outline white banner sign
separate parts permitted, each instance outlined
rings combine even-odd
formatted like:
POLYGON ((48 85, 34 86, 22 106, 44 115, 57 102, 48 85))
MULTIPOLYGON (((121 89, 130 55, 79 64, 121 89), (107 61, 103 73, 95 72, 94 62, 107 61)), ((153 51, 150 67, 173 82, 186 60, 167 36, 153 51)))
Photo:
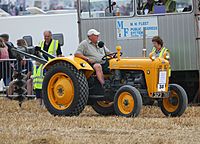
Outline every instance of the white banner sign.
POLYGON ((122 19, 120 19, 116 20, 117 35, 117 39, 119 40, 122 39, 142 39, 143 37, 143 33, 145 27, 146 30, 146 36, 147 38, 151 38, 158 35, 158 22, 157 17, 146 17, 142 18, 142 17, 140 18, 122 19))

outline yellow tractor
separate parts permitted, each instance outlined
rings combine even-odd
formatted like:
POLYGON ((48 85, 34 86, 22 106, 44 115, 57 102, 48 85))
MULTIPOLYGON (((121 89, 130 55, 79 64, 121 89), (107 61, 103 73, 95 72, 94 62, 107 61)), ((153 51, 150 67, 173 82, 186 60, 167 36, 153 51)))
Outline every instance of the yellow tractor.
POLYGON ((69 57, 61 57, 50 60, 44 67, 46 72, 43 83, 43 95, 44 103, 47 109, 51 114, 61 116, 77 116, 83 111, 86 105, 91 105, 94 110, 101 115, 115 115, 127 117, 135 117, 139 115, 143 104, 145 105, 157 101, 164 115, 174 117, 181 116, 187 108, 188 101, 186 92, 182 87, 176 84, 169 84, 169 71, 170 65, 167 59, 167 54, 164 54, 164 58, 156 58, 152 52, 148 58, 122 58, 121 55, 122 55, 120 47, 117 47, 117 52, 105 56, 103 59, 107 61, 109 70, 105 75, 106 89, 102 87, 98 81, 93 68, 85 61, 79 58, 71 56, 69 57))

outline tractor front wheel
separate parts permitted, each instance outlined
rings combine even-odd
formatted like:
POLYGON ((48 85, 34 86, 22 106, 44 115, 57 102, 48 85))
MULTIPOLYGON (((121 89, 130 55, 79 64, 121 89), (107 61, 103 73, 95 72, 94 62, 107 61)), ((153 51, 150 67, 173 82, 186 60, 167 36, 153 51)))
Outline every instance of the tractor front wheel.
POLYGON ((47 72, 44 78, 43 83, 43 98, 45 106, 49 112, 53 115, 64 116, 74 116, 78 115, 82 112, 85 107, 87 103, 89 92, 89 90, 87 80, 85 76, 82 71, 78 71, 74 66, 65 62, 60 62, 51 66, 51 67, 47 72))
POLYGON ((116 114, 120 116, 129 117, 137 117, 139 114, 141 110, 142 106, 142 98, 139 91, 134 87, 127 85, 123 86, 117 91, 117 92, 114 99, 114 106, 116 114))
POLYGON ((176 84, 171 84, 170 86, 169 84, 169 89, 170 93, 168 98, 166 98, 162 99, 161 106, 160 104, 161 110, 166 116, 168 116, 177 117, 182 115, 185 111, 187 107, 188 101, 187 95, 184 89, 180 86, 176 84))

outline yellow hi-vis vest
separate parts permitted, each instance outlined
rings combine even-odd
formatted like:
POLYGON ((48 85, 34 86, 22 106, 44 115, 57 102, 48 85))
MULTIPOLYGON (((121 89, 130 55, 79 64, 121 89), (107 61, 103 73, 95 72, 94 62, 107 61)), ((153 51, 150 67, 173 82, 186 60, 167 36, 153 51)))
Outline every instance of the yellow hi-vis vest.
MULTIPOLYGON (((160 52, 159 54, 159 58, 163 58, 165 52, 168 52, 169 54, 169 50, 167 48, 163 47, 160 52)), ((156 53, 154 52, 156 52, 156 48, 154 47, 153 46, 152 52, 156 53)), ((170 65, 169 72, 169 78, 171 75, 171 67, 170 65)))
MULTIPOLYGON (((51 43, 48 50, 48 53, 52 55, 57 56, 56 52, 58 48, 58 42, 59 44, 58 40, 54 40, 52 39, 51 43)), ((43 50, 44 49, 44 45, 45 41, 41 41, 40 44, 41 49, 43 50)), ((49 59, 50 61, 50 58, 49 59)))
MULTIPOLYGON (((176 2, 175 0, 167 0, 165 4, 166 11, 167 13, 170 9, 170 6, 173 1, 176 2)), ((176 12, 176 10, 172 11, 175 12, 176 12)))
POLYGON ((41 64, 38 68, 35 66, 34 65, 33 74, 33 81, 34 89, 42 89, 43 77, 44 79, 43 74, 43 68, 42 70, 43 65, 41 64))
MULTIPOLYGON (((164 54, 164 52, 168 52, 170 51, 166 48, 164 46, 161 50, 161 52, 159 54, 159 58, 163 58, 164 54)), ((153 46, 152 52, 156 53, 154 52, 156 52, 156 48, 154 47, 153 46)))

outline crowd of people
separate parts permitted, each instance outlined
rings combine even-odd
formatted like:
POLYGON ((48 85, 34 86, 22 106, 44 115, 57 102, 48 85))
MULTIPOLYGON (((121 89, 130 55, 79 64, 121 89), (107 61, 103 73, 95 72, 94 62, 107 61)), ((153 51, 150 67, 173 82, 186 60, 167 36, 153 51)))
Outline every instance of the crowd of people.
MULTIPOLYGON (((43 65, 41 63, 37 62, 33 64, 32 60, 22 56, 22 60, 20 60, 20 64, 17 61, 16 62, 17 56, 12 50, 14 47, 13 43, 9 41, 9 35, 7 34, 1 34, 0 37, 0 66, 2 70, 0 73, 0 79, 3 79, 4 85, 8 86, 7 95, 9 96, 16 95, 16 87, 15 83, 17 78, 17 74, 19 73, 18 69, 20 65, 21 69, 21 72, 25 75, 24 79, 26 82, 26 91, 27 89, 26 95, 30 96, 32 95, 36 95, 36 98, 39 99, 41 105, 42 103, 42 99, 41 101, 42 95, 42 85, 43 77, 44 73, 42 69, 43 65)), ((52 32, 50 31, 45 31, 43 35, 44 35, 44 40, 40 42, 39 46, 44 50, 51 54, 55 56, 62 56, 61 46, 60 45, 58 41, 59 40, 54 40, 52 37, 52 32)), ((25 39, 18 39, 17 42, 17 46, 15 46, 19 49, 25 49, 29 46, 28 45, 25 39)), ((40 54, 40 58, 45 58, 48 62, 49 58, 40 54)))

